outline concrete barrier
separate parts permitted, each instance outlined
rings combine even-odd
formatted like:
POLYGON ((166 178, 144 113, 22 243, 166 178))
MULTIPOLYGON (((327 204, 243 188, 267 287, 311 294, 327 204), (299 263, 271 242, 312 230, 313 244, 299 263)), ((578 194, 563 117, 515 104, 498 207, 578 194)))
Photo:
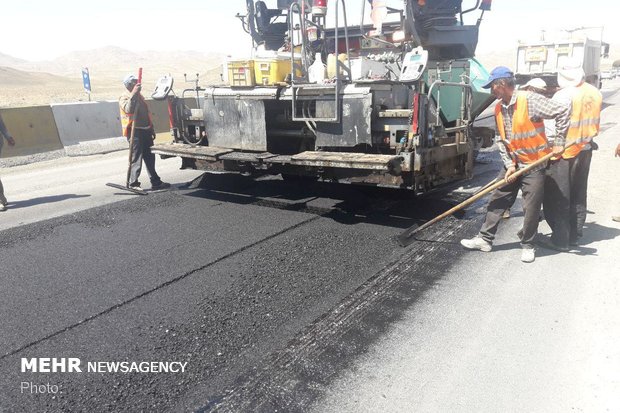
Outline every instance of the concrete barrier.
POLYGON ((2 158, 25 156, 46 152, 62 150, 63 148, 55 122, 51 108, 48 106, 36 106, 32 107, 10 108, 1 109, 0 113, 9 131, 16 141, 16 145, 12 147, 5 143, 1 154, 2 158))
MULTIPOLYGON (((118 101, 105 101, 103 102, 84 102, 32 107, 8 108, 0 110, 10 132, 16 137, 17 144, 14 148, 4 144, 2 158, 26 157, 47 152, 60 151, 69 156, 76 156, 110 152, 129 148, 126 140, 122 135, 118 101)), ((171 140, 167 101, 147 100, 150 110, 156 134, 156 143, 170 142, 171 140)), ((186 99, 186 104, 191 107, 196 107, 194 99, 186 99)), ((28 159, 24 159, 21 163, 28 163, 28 159)))
MULTIPOLYGON (((91 102, 51 105, 61 141, 68 156, 74 156, 108 152, 128 148, 127 141, 122 136, 119 107, 117 101, 108 101, 104 102, 91 102)), ((171 140, 170 133, 168 109, 166 101, 147 100, 151 114, 158 142, 166 142, 171 140)))
POLYGON ((68 156, 76 156, 107 152, 127 148, 127 142, 122 136, 118 103, 114 101, 92 102, 61 104, 56 104, 51 106, 61 142, 68 156))

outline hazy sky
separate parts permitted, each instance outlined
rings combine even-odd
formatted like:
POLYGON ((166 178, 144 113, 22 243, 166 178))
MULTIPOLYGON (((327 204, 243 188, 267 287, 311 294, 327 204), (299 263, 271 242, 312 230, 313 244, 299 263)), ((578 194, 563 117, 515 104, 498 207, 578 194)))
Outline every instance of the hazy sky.
MULTIPOLYGON (((229 54, 249 53, 250 39, 241 29, 241 25, 234 15, 245 10, 245 0, 122 0, 21 0, 17 1, 3 1, 0 28, 0 53, 30 60, 42 60, 51 59, 70 51, 90 49, 110 45, 122 47, 133 51, 150 50, 190 50, 223 52, 229 54)), ((540 33, 543 28, 572 28, 582 26, 605 26, 604 37, 609 43, 620 44, 620 26, 615 21, 620 11, 620 5, 613 0, 494 0, 491 12, 486 13, 482 24, 478 52, 485 53, 497 49, 508 49, 516 46, 516 39, 540 33)), ((359 19, 360 0, 346 0, 350 24, 359 19)), ((476 3, 472 0, 465 0, 464 7, 476 3)), ((399 0, 388 0, 388 4, 401 4, 399 0)))

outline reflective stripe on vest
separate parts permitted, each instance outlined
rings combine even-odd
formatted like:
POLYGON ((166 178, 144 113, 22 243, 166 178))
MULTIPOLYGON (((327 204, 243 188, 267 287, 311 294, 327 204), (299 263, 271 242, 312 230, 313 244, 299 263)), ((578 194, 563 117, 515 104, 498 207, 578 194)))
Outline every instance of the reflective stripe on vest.
POLYGON ((572 111, 570 124, 566 139, 566 146, 574 142, 576 144, 566 149, 562 156, 565 159, 575 158, 587 144, 591 142, 592 138, 598 135, 600 122, 600 114, 602 102, 602 96, 599 90, 585 82, 576 88, 576 92, 572 98, 572 111))
POLYGON ((537 127, 535 130, 527 132, 518 133, 514 133, 513 137, 512 135, 512 140, 524 139, 529 138, 535 137, 540 134, 544 134, 545 130, 544 125, 541 127, 537 127))
POLYGON ((495 112, 496 120, 500 136, 506 143, 513 156, 516 156, 519 162, 523 164, 530 164, 543 157, 551 152, 545 133, 544 122, 534 122, 530 119, 527 102, 527 92, 518 91, 512 121, 512 136, 510 142, 506 138, 504 120, 501 108, 501 102, 496 105, 495 112))
MULTIPOLYGON (((120 114, 122 129, 123 136, 129 138, 134 119, 134 113, 126 113, 121 106, 120 109, 120 114)), ((149 123, 149 128, 153 125, 151 116, 150 111, 147 110, 149 123)), ((143 106, 148 109, 148 107, 142 95, 139 95, 139 98, 144 105, 143 106)))
POLYGON ((129 113, 124 112, 124 111, 121 107, 120 112, 121 110, 121 117, 122 133, 124 137, 129 137, 130 135, 130 131, 133 123, 133 119, 134 115, 129 113))

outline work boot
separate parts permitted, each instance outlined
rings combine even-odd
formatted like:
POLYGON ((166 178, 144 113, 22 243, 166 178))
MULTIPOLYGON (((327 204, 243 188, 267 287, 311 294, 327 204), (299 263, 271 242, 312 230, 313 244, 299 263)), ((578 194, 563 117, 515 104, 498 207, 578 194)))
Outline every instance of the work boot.
POLYGON ((570 251, 570 248, 564 246, 560 246, 556 244, 552 241, 552 239, 545 237, 541 237, 536 241, 537 243, 538 244, 544 248, 553 250, 561 252, 566 252, 570 251))
POLYGON ((612 220, 616 222, 620 222, 620 216, 612 216, 612 220))
POLYGON ((0 212, 6 211, 7 209, 6 205, 2 204, 0 204, 0 212))
POLYGON ((155 184, 152 185, 152 190, 160 190, 170 188, 171 185, 168 183, 161 181, 159 183, 155 184))
POLYGON ((490 252, 492 249, 492 244, 478 236, 471 239, 464 239, 459 242, 465 248, 469 250, 479 250, 483 252, 490 252))
POLYGON ((530 263, 535 261, 535 249, 533 248, 522 248, 521 261, 526 263, 530 263))

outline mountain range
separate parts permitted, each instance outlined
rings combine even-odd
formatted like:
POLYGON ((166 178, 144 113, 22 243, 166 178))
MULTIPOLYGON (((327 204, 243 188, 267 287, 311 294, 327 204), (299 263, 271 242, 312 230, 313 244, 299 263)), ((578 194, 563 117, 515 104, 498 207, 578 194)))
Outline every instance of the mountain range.
POLYGON ((72 52, 49 61, 29 61, 0 53, 0 107, 35 105, 89 100, 82 86, 82 68, 87 67, 89 71, 92 89, 91 100, 106 100, 117 99, 123 90, 122 79, 129 73, 137 74, 137 67, 143 67, 143 82, 147 91, 163 75, 170 74, 174 77, 177 90, 192 87, 194 83, 185 83, 183 74, 188 73, 188 79, 194 79, 198 73, 201 85, 220 81, 221 65, 225 57, 221 54, 190 51, 177 51, 171 52, 153 51, 135 52, 113 46, 102 48, 72 52))
MULTIPOLYGON (((200 84, 204 86, 209 84, 220 83, 221 65, 225 58, 223 54, 192 51, 153 51, 133 52, 113 45, 102 48, 72 52, 52 60, 42 61, 29 61, 0 53, 0 107, 28 106, 81 101, 89 100, 83 88, 81 71, 84 66, 89 69, 92 89, 91 100, 116 100, 123 91, 122 80, 127 73, 137 74, 137 68, 142 67, 146 94, 148 95, 159 78, 169 73, 175 78, 175 89, 179 94, 182 89, 193 87, 193 83, 185 83, 183 74, 187 73, 189 81, 199 74, 200 84)), ((488 70, 499 65, 514 67, 516 60, 516 48, 511 48, 482 54, 477 57, 488 70)), ((620 58, 620 49, 612 45, 610 58, 603 61, 603 67, 610 66, 612 61, 620 58)))

